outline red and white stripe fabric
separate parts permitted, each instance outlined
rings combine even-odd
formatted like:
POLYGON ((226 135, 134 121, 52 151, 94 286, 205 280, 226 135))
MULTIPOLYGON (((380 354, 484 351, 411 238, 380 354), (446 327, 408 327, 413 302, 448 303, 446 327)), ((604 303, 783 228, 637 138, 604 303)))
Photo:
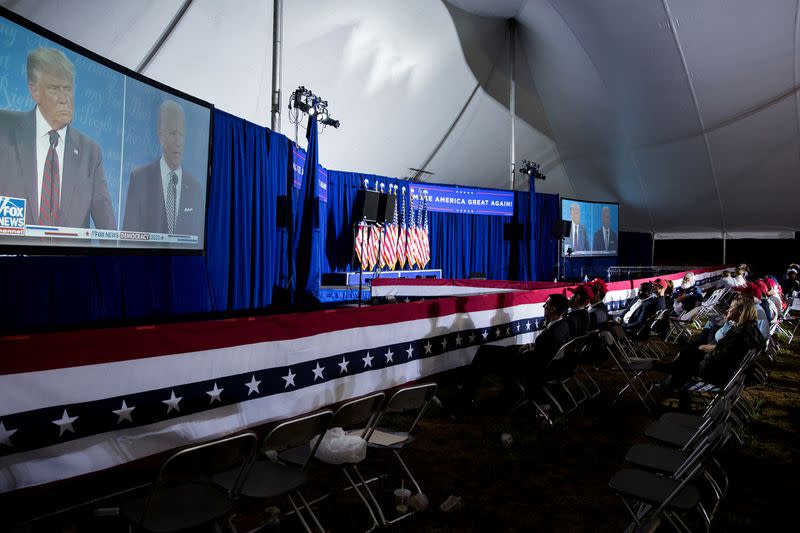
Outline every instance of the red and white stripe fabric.
MULTIPOLYGON (((393 305, 209 321, 0 337, 0 494, 100 471, 187 445, 300 414, 378 390, 382 390, 470 363, 479 346, 486 343, 523 343, 533 341, 542 324, 543 304, 549 294, 565 292, 562 286, 547 289, 452 298, 393 305)), ((634 295, 638 281, 610 283, 607 301, 622 304, 634 295)), ((722 270, 695 271, 700 285, 716 280, 722 270)))

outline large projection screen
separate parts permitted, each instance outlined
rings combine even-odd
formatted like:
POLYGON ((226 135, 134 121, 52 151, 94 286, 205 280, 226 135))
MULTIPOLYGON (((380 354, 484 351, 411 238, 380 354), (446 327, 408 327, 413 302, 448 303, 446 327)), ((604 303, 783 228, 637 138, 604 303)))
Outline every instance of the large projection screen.
POLYGON ((619 207, 617 203, 608 203, 584 201, 567 198, 561 198, 561 219, 572 223, 569 236, 563 238, 562 253, 564 257, 575 257, 618 256, 618 219, 619 207))
POLYGON ((71 43, 7 11, 0 8, 0 210, 0 254, 19 249, 30 253, 157 250, 161 252, 202 253, 204 248, 212 105, 143 77, 71 43))

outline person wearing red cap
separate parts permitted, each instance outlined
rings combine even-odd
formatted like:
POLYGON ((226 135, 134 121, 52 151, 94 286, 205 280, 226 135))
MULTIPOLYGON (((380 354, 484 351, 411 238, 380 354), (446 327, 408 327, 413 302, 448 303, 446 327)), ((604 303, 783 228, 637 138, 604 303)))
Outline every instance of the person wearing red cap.
POLYGON ((758 328, 765 340, 770 338, 770 321, 768 313, 761 304, 762 296, 762 291, 758 284, 748 281, 744 286, 733 289, 742 293, 742 297, 747 297, 752 298, 756 306, 758 328))
POLYGON ((590 319, 588 308, 589 304, 594 298, 594 292, 587 282, 572 288, 567 289, 573 293, 569 301, 570 309, 566 317, 573 338, 579 337, 584 335, 589 331, 590 319))
POLYGON ((607 323, 609 318, 608 309, 604 301, 607 291, 607 286, 601 278, 597 278, 588 283, 593 290, 594 296, 588 309, 590 319, 589 326, 589 330, 593 330, 604 327, 607 323))
POLYGON ((779 310, 782 307, 777 307, 774 302, 770 298, 770 288, 766 280, 761 278, 754 282, 759 288, 761 292, 761 299, 760 304, 764 310, 771 326, 777 324, 779 316, 779 310))
POLYGON ((768 287, 768 291, 767 296, 774 305, 779 315, 784 311, 784 302, 780 292, 780 286, 777 281, 774 277, 769 276, 764 279, 768 287))

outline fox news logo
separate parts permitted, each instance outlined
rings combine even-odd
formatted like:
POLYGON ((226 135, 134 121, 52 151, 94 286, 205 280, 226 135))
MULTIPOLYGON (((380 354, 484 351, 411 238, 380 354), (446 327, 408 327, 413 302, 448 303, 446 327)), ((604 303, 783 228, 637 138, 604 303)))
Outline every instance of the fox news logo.
POLYGON ((13 198, 0 196, 0 234, 23 234, 25 227, 26 199, 13 198))

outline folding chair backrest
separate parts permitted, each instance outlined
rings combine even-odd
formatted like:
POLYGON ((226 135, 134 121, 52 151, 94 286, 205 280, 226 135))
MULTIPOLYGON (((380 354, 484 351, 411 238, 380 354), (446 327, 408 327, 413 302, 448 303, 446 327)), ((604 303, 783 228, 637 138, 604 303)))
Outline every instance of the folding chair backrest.
POLYGON ((680 320, 685 321, 691 321, 693 320, 704 311, 703 306, 697 306, 681 314, 680 320))
POLYGON ((382 391, 365 397, 349 401, 341 405, 334 414, 331 423, 331 427, 341 427, 346 430, 354 428, 364 428, 360 436, 364 436, 380 412, 380 408, 385 398, 385 394, 382 391))
POLYGON ((257 440, 255 433, 249 432, 243 434, 227 437, 184 449, 171 456, 161 467, 155 486, 187 481, 208 479, 215 474, 249 462, 255 451, 257 440))
MULTIPOLYGON (((392 413, 403 413, 417 410, 417 414, 410 426, 406 431, 410 434, 414 429, 432 400, 437 390, 437 385, 434 383, 429 383, 405 387, 395 392, 387 401, 384 408, 378 416, 373 424, 373 428, 376 427, 379 421, 385 414, 392 413)), ((371 430, 366 437, 368 438, 371 433, 371 430)))
POLYGON ((702 439, 688 456, 682 465, 676 470, 674 475, 677 479, 681 479, 688 473, 694 471, 699 467, 726 442, 730 431, 730 425, 725 422, 721 422, 709 430, 702 439))
MULTIPOLYGON (((262 442, 261 449, 263 453, 274 451, 278 452, 306 444, 317 435, 321 435, 325 433, 333 416, 333 411, 325 410, 281 423, 270 431, 262 442)), ((313 457, 314 448, 308 458, 313 457)), ((317 439, 317 444, 323 439, 317 439)))

